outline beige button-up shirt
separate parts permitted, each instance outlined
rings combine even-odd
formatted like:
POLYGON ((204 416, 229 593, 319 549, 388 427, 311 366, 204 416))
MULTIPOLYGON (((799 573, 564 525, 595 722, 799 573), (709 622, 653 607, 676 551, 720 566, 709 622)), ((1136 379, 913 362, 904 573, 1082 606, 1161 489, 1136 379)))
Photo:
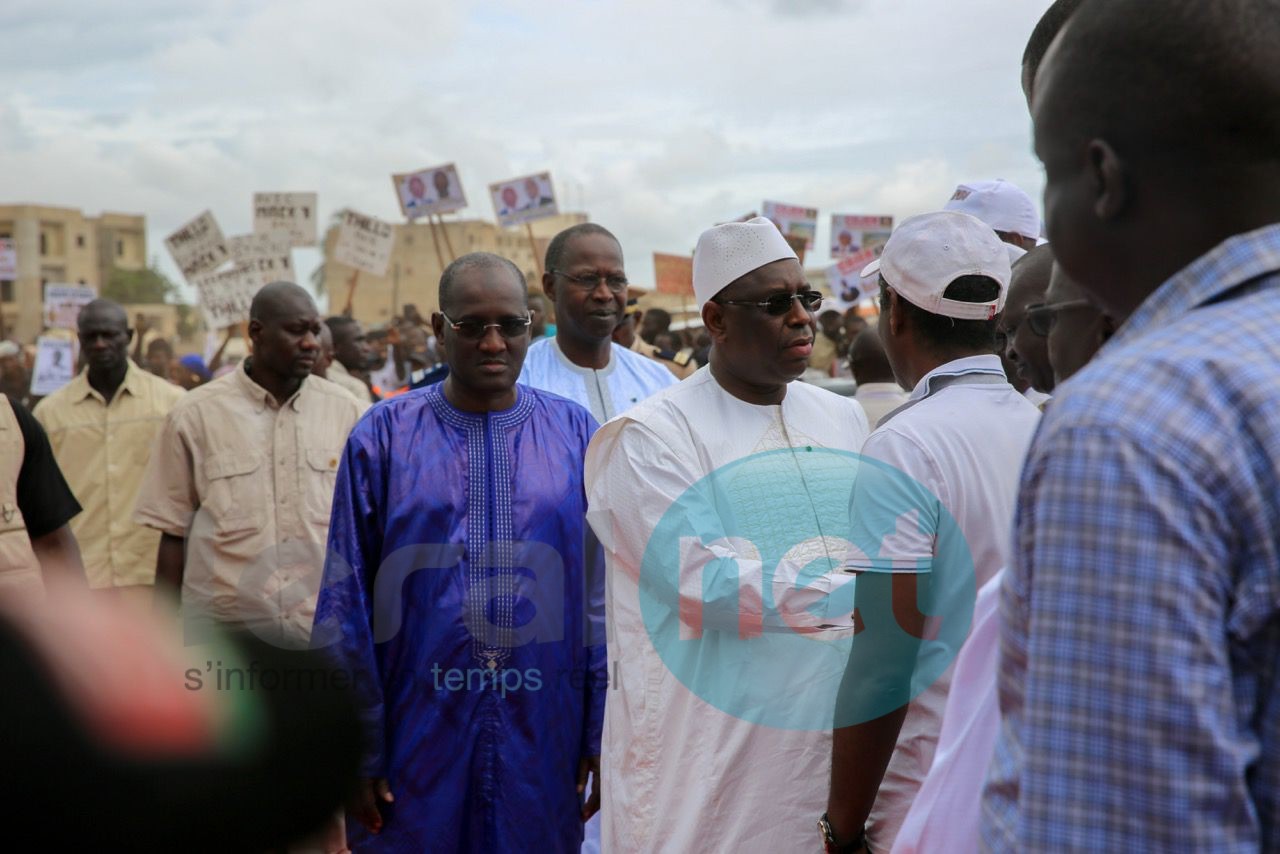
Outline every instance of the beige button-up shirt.
POLYGON ((354 376, 335 358, 328 367, 326 373, 326 378, 347 390, 359 401, 365 403, 366 407, 373 402, 370 390, 362 381, 354 376))
POLYGON ((90 586, 96 588, 153 584, 159 533, 133 522, 133 511, 154 442, 166 415, 184 395, 183 389, 147 372, 130 362, 122 383, 109 403, 91 386, 84 370, 64 387, 40 401, 33 413, 48 435, 57 462, 83 510, 69 525, 79 544, 90 586))
POLYGON ((306 377, 299 390, 282 406, 241 367, 189 393, 171 412, 158 439, 139 496, 135 518, 142 524, 187 540, 181 605, 189 618, 203 616, 248 627, 262 634, 305 640, 309 635, 322 574, 332 498, 339 462, 348 433, 362 414, 362 406, 348 392, 322 378, 306 377))

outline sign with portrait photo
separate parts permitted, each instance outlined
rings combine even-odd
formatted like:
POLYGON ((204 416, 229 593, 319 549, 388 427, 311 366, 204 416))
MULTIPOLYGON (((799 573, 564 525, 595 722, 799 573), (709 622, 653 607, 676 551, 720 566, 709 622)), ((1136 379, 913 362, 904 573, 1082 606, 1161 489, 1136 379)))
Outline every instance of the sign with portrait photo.
POLYGON ((392 178, 402 212, 407 219, 412 220, 432 214, 443 214, 459 210, 467 206, 455 164, 450 163, 412 173, 394 174, 392 178))
POLYGON ((831 220, 831 254, 834 259, 859 253, 867 249, 875 250, 877 258, 880 251, 888 240, 893 228, 893 217, 876 215, 849 215, 835 214, 831 220))
POLYGON ((499 225, 503 227, 522 224, 538 219, 559 214, 549 171, 491 184, 489 189, 499 225))
POLYGON ((818 209, 769 201, 764 201, 761 215, 773 222, 785 237, 797 240, 803 240, 805 250, 812 250, 816 236, 818 209))

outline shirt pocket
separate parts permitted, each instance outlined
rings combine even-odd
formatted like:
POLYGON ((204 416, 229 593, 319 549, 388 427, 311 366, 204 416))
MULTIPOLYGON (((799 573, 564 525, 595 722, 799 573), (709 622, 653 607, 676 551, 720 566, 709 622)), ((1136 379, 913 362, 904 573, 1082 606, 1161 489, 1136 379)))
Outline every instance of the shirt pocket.
POLYGON ((336 477, 341 455, 342 448, 309 448, 305 453, 303 472, 304 505, 307 509, 311 521, 328 526, 336 483, 336 477))
POLYGON ((217 530, 224 533, 259 528, 265 526, 267 484, 261 480, 262 459, 259 455, 233 452, 211 454, 202 465, 208 485, 208 493, 202 503, 212 516, 217 530))

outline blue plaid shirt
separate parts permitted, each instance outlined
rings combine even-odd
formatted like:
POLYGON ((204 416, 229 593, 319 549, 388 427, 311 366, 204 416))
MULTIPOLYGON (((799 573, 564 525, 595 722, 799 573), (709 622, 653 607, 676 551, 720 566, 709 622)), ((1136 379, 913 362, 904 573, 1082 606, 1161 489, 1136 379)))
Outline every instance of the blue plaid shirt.
POLYGON ((1012 565, 1002 592, 1003 633, 999 684, 1003 726, 984 792, 982 835, 986 846, 998 851, 1280 851, 1280 224, 1234 237, 1171 278, 1140 306, 1091 364, 1062 387, 1044 417, 1025 464, 1015 522, 1012 565))

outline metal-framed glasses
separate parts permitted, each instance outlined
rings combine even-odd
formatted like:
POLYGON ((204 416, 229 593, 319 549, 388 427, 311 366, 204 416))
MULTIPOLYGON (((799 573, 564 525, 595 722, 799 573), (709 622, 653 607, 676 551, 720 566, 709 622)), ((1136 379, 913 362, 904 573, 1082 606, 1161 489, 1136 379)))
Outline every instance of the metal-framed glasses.
POLYGON ((487 323, 478 319, 470 318, 455 322, 442 311, 441 313, 445 320, 459 336, 466 339, 477 340, 483 339, 489 328, 497 328, 503 338, 512 339, 517 338, 526 333, 531 325, 532 319, 530 315, 522 317, 508 317, 495 322, 487 323))
POLYGON ((1078 299, 1051 304, 1036 304, 1027 307, 1025 320, 1032 332, 1041 337, 1047 337, 1056 322, 1058 313, 1064 310, 1091 307, 1092 303, 1085 299, 1078 299))
POLYGON ((778 293, 760 301, 733 300, 719 299, 715 301, 721 304, 753 307, 761 309, 771 316, 781 316, 787 314, 791 309, 793 301, 799 300, 807 312, 814 313, 820 306, 823 300, 822 292, 807 290, 792 294, 787 292, 778 293))
POLYGON ((551 268, 550 273, 561 277, 571 282, 578 287, 588 291, 595 290, 602 281, 610 291, 615 294, 625 292, 629 285, 628 279, 624 276, 612 276, 596 273, 590 273, 576 276, 551 268))

